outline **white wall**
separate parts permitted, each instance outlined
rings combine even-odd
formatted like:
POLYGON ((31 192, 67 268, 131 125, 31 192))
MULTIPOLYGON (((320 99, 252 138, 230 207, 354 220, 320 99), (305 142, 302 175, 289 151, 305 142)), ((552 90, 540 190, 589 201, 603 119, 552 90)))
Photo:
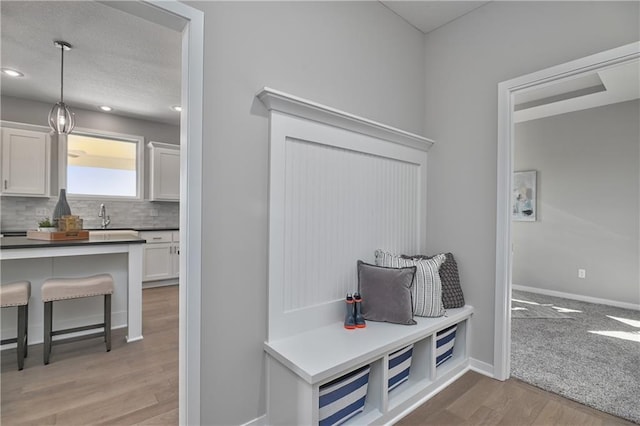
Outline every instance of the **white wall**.
POLYGON ((640 304, 639 257, 640 138, 639 101, 635 100, 521 123, 515 125, 514 170, 537 170, 538 183, 537 190, 538 213, 536 222, 513 222, 512 229, 513 244, 513 284, 629 303, 640 304), (580 279, 577 275, 577 268, 586 268, 586 279, 580 279))
POLYGON ((477 308, 472 323, 471 357, 493 364, 495 263, 497 140, 497 84, 502 81, 632 42, 640 39, 639 2, 492 2, 426 35, 426 96, 425 133, 437 141, 429 156, 429 187, 428 245, 431 251, 452 251, 457 257, 466 301, 477 308))
POLYGON ((377 2, 256 2, 191 2, 187 4, 205 11, 204 116, 203 218, 207 231, 203 236, 202 347, 201 424, 241 424, 265 414, 265 379, 263 345, 267 331, 268 151, 268 120, 264 109, 254 96, 264 85, 413 132, 422 134, 424 117, 424 36, 377 2))

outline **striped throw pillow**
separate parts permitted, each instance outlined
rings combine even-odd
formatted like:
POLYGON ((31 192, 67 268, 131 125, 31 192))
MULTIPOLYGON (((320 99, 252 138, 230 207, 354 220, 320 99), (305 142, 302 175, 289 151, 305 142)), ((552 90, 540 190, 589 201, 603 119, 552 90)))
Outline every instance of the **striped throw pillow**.
POLYGON ((445 312, 442 301, 442 287, 439 272, 439 268, 446 258, 444 254, 437 255, 430 259, 405 259, 398 255, 393 254, 380 250, 376 250, 375 255, 375 261, 378 266, 398 268, 416 266, 416 272, 411 290, 412 294, 414 315, 425 317, 438 317, 443 316, 445 312))

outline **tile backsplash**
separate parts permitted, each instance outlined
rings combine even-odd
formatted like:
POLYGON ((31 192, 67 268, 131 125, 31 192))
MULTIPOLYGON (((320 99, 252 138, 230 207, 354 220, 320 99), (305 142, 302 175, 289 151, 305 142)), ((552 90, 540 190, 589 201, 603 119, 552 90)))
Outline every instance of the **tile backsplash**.
MULTIPOLYGON (((78 214, 83 220, 84 229, 100 228, 102 218, 98 217, 100 204, 104 203, 111 220, 108 228, 162 228, 179 227, 179 203, 173 202, 152 202, 144 200, 129 201, 95 200, 77 200, 67 197, 73 216, 78 214)), ((0 202, 0 228, 3 232, 33 229, 37 227, 37 221, 45 217, 51 217, 58 199, 57 197, 47 198, 15 197, 1 197, 0 202), (40 212, 47 212, 43 216, 40 212)))

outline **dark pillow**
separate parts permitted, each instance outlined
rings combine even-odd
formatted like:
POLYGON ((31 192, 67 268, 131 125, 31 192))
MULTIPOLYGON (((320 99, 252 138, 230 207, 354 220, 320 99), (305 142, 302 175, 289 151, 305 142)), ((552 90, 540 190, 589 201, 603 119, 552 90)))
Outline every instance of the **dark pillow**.
MULTIPOLYGON (((446 259, 439 269, 439 273, 442 287, 442 300, 444 308, 447 309, 463 307, 465 303, 464 297, 460 282, 457 264, 452 253, 445 253, 446 259)), ((410 259, 430 259, 436 256, 417 255, 413 256, 407 255, 402 255, 403 258, 410 259)))
POLYGON ((417 267, 395 268, 380 267, 359 261, 357 262, 358 276, 358 288, 362 298, 362 314, 366 320, 386 322, 409 325, 414 325, 411 294, 411 287, 417 267))

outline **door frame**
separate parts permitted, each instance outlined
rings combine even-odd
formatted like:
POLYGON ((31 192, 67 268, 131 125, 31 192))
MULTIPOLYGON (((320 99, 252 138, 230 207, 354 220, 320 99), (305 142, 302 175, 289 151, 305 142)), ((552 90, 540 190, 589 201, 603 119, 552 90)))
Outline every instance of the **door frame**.
POLYGON ((494 333, 494 377, 503 381, 510 377, 511 338, 511 314, 510 303, 512 286, 511 215, 511 190, 512 186, 514 142, 513 100, 515 93, 528 91, 552 84, 562 79, 576 77, 582 74, 624 62, 640 58, 640 41, 629 44, 499 83, 498 88, 498 130, 497 175, 496 250, 496 271, 494 333))
POLYGON ((179 425, 200 424, 200 411, 201 323, 200 319, 201 307, 202 197, 202 153, 204 50, 204 12, 177 1, 155 0, 144 0, 136 2, 109 2, 112 6, 182 33, 181 70, 180 164, 180 234, 179 322, 179 425))

